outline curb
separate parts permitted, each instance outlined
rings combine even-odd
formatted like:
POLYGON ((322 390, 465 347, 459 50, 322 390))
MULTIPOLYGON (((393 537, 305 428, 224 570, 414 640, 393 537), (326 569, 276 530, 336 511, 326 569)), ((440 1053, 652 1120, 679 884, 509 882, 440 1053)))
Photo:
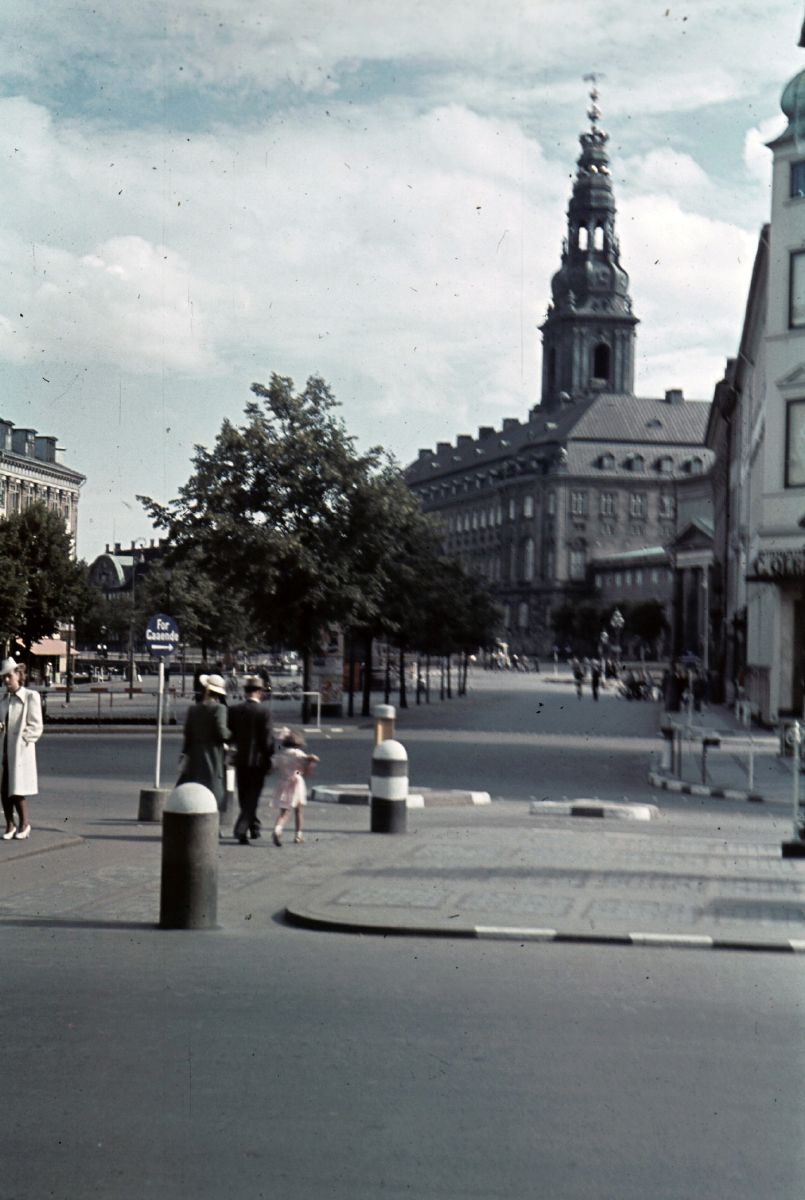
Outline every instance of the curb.
POLYGON ((765 803, 765 798, 760 794, 743 790, 724 788, 702 784, 692 784, 652 770, 647 778, 650 785, 673 793, 698 796, 702 796, 755 803, 765 803))
MULTIPOLYGON (((484 792, 466 791, 458 789, 424 789, 408 793, 407 808, 491 805, 490 793, 484 792)), ((369 786, 359 784, 349 784, 330 787, 315 786, 311 789, 310 802, 330 803, 369 806, 371 799, 369 786)))
POLYGON ((603 945, 674 949, 723 950, 737 952, 805 954, 805 939, 783 939, 776 941, 760 941, 752 939, 720 938, 708 935, 638 932, 620 934, 572 933, 547 928, 485 925, 422 925, 375 923, 360 920, 334 919, 290 906, 284 909, 285 920, 292 926, 319 931, 368 935, 475 940, 488 940, 579 945, 603 945))
POLYGON ((562 815, 576 817, 607 818, 648 821, 659 816, 659 809, 655 804, 604 802, 593 799, 580 799, 570 802, 540 801, 531 801, 530 812, 537 815, 562 815))

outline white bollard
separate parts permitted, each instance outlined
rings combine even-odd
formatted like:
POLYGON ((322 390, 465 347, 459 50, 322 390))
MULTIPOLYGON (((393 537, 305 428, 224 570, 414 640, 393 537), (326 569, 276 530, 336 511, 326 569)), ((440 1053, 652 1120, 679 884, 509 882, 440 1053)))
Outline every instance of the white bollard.
POLYGON ((395 735, 395 726, 396 710, 393 705, 379 704, 374 706, 372 713, 375 722, 374 733, 374 744, 377 745, 383 741, 393 739, 395 735))
POLYGON ((407 753, 403 745, 394 739, 380 742, 375 748, 372 757, 370 831, 380 833, 405 833, 407 829, 408 763, 407 753))
POLYGON ((159 926, 163 929, 209 929, 217 927, 217 890, 219 815, 214 793, 200 783, 187 782, 179 785, 173 790, 163 810, 162 865, 159 926))

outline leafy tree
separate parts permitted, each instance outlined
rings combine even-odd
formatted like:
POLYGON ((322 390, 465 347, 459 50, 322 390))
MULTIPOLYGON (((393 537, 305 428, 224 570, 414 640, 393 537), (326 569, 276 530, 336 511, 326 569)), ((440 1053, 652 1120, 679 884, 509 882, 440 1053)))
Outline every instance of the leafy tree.
POLYGON ((650 600, 635 605, 629 612, 626 626, 628 633, 646 643, 657 642, 669 628, 663 604, 657 600, 650 600))
POLYGON ((147 497, 139 497, 156 525, 166 531, 177 563, 193 559, 216 577, 214 601, 223 613, 227 595, 233 596, 253 628, 267 641, 294 645, 304 653, 306 670, 325 622, 370 626, 377 617, 385 582, 384 560, 393 541, 395 515, 391 498, 393 469, 377 448, 361 455, 334 411, 338 404, 324 381, 312 376, 299 394, 290 379, 272 374, 270 385, 252 384, 255 399, 246 406, 244 423, 237 426, 226 419, 211 450, 196 446, 192 474, 175 499, 164 506, 147 497))
POLYGON ((6 625, 5 633, 11 638, 18 638, 23 644, 25 658, 29 657, 31 646, 42 637, 52 636, 59 623, 70 619, 84 597, 85 567, 73 559, 71 539, 61 516, 39 502, 0 521, 0 560, 4 565, 6 579, 0 593, 0 622, 6 625), (4 599, 9 599, 6 581, 16 577, 19 589, 17 603, 4 607, 4 599))
POLYGON ((574 606, 566 603, 559 608, 553 611, 551 615, 551 625, 555 636, 563 649, 564 644, 570 642, 576 632, 576 612, 574 606))

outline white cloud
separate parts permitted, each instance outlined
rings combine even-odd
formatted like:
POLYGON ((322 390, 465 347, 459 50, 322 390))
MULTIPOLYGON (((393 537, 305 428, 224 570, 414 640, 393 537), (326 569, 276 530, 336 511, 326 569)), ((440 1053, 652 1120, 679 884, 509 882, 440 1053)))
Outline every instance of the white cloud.
POLYGON ((274 0, 269 7, 228 0, 121 3, 95 7, 21 0, 8 12, 1 76, 21 94, 0 100, 0 357, 17 388, 7 390, 10 419, 69 433, 90 479, 83 507, 101 527, 114 496, 156 489, 147 476, 158 462, 159 490, 170 495, 186 475, 191 442, 212 440, 224 413, 238 418, 251 381, 278 370, 298 379, 319 371, 335 385, 349 427, 364 443, 382 440, 406 459, 420 446, 525 411, 539 397, 539 324, 559 258, 586 91, 581 75, 603 68, 601 103, 612 139, 619 231, 639 325, 639 389, 654 392, 679 383, 691 394, 708 395, 737 343, 755 239, 745 231, 763 208, 762 126, 747 136, 745 165, 736 160, 727 186, 719 131, 774 112, 783 80, 798 66, 789 0, 770 0, 761 19, 754 4, 701 0, 686 13, 663 3, 494 0, 274 0))

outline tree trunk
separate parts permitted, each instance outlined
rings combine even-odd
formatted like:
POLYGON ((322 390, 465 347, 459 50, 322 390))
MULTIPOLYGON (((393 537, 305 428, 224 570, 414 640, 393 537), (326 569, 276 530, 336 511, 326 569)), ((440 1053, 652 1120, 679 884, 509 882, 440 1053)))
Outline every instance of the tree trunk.
POLYGON ((430 705, 430 672, 431 666, 429 653, 426 656, 426 665, 425 686, 426 702, 430 705))
POLYGON ((386 642, 385 649, 385 667, 384 690, 384 703, 388 705, 390 702, 391 684, 390 671, 390 659, 388 642, 386 642))
MULTIPOLYGON (((310 692, 312 655, 310 650, 306 649, 303 653, 303 693, 310 692)), ((310 719, 310 697, 303 694, 301 711, 301 719, 303 724, 307 724, 310 719)))
POLYGON ((420 706, 421 702, 422 679, 421 672, 421 658, 417 652, 416 661, 416 704, 420 706))
POLYGON ((444 656, 440 656, 440 700, 445 700, 445 663, 444 656))
POLYGON ((399 687, 399 707, 403 709, 408 707, 405 673, 405 652, 401 645, 399 652, 399 670, 400 674, 399 687))
POLYGON ((372 651, 373 639, 367 632, 365 642, 365 654, 363 676, 363 690, 361 715, 365 717, 370 716, 371 706, 371 684, 372 662, 372 651))
POLYGON ((348 697, 348 717, 354 717, 354 666, 355 662, 354 651, 354 633, 349 629, 347 636, 347 645, 348 649, 347 656, 348 684, 347 683, 348 697))
POLYGON ((447 670, 446 674, 447 686, 447 698, 452 698, 452 686, 451 663, 451 655, 447 655, 447 670))

